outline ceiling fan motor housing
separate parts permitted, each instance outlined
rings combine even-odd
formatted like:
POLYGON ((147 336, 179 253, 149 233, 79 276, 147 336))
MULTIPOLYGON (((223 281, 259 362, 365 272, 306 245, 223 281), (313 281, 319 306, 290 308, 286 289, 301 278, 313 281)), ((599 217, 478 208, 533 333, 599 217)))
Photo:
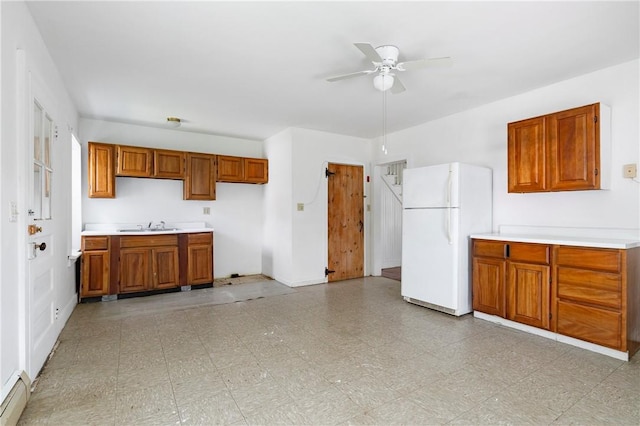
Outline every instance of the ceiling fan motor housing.
POLYGON ((395 65, 398 59, 399 51, 398 47, 391 45, 385 45, 374 48, 380 57, 381 57, 383 65, 395 65))

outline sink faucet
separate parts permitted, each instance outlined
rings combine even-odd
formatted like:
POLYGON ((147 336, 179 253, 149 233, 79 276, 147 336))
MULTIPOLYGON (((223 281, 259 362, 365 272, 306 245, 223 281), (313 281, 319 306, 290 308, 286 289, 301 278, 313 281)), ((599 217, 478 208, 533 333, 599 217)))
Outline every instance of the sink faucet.
POLYGON ((148 224, 147 228, 150 229, 153 222, 154 221, 150 221, 148 224))
POLYGON ((162 228, 164 231, 165 227, 165 223, 166 222, 162 221, 160 223, 161 230, 162 228))

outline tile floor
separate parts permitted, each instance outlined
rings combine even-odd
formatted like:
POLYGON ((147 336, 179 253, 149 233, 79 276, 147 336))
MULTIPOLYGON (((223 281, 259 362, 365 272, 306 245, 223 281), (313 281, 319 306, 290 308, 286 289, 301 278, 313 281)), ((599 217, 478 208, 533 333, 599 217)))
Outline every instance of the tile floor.
POLYGON ((168 425, 173 424, 381 424, 640 424, 640 355, 628 363, 478 320, 469 315, 457 318, 406 303, 400 297, 400 282, 379 277, 292 289, 273 281, 78 306, 60 336, 60 344, 44 369, 20 424, 168 425))

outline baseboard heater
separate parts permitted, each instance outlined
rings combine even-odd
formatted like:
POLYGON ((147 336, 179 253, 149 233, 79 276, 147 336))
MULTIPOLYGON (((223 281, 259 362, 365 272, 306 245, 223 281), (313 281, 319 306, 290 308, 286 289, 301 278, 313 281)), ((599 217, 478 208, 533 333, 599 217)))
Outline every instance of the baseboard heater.
POLYGON ((0 426, 12 426, 17 424, 19 419, 27 404, 30 394, 31 381, 25 371, 21 372, 17 381, 5 399, 0 407, 0 426))

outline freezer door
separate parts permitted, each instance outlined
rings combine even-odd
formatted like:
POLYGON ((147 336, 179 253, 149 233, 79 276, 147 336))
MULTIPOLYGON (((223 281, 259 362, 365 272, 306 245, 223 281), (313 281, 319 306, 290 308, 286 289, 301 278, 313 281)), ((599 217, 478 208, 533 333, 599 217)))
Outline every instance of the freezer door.
POLYGON ((459 209, 404 209, 403 214, 402 268, 401 293, 403 297, 407 297, 454 310, 458 310, 459 262, 459 237, 458 233, 459 209))
POLYGON ((432 166, 408 169, 404 170, 403 175, 403 208, 432 208, 459 207, 458 194, 459 163, 452 163, 432 166))

